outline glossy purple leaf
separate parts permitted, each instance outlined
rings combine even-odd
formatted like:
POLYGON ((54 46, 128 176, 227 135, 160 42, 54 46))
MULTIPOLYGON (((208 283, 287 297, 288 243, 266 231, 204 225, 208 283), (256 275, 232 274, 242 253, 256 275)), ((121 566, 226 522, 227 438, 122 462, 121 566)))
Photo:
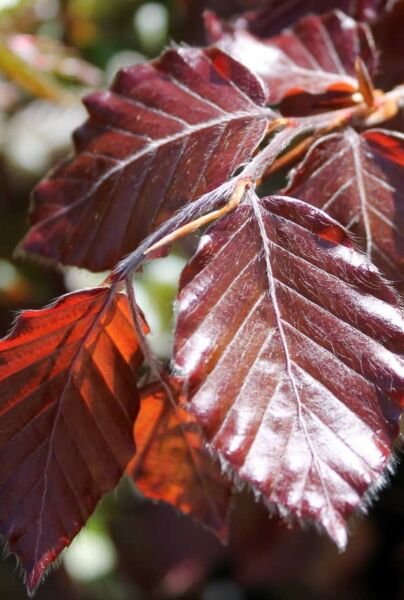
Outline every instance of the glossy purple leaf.
POLYGON ((189 407, 203 428, 211 446, 237 478, 248 483, 270 506, 274 506, 285 516, 312 520, 325 529, 341 549, 347 544, 347 518, 364 502, 365 494, 381 481, 392 456, 392 446, 397 435, 400 410, 397 402, 404 393, 404 317, 396 296, 365 257, 354 250, 344 230, 324 213, 300 201, 285 197, 270 197, 260 200, 255 196, 212 227, 202 239, 198 251, 183 273, 179 296, 173 371, 182 380, 189 407))
POLYGON ((349 128, 340 133, 334 133, 322 138, 314 144, 303 161, 293 174, 286 193, 306 201, 324 210, 355 234, 372 262, 376 264, 389 279, 402 286, 404 274, 404 134, 382 130, 369 130, 360 134, 349 128))
POLYGON ((21 244, 20 251, 37 254, 64 264, 75 265, 98 271, 110 268, 121 258, 133 250, 148 233, 177 209, 226 181, 236 168, 248 161, 267 130, 268 123, 276 114, 264 107, 265 95, 261 83, 244 67, 217 49, 202 50, 182 48, 167 50, 157 61, 124 69, 118 75, 110 91, 93 93, 85 101, 90 118, 75 134, 76 156, 57 167, 34 191, 31 214, 32 228, 21 244))
POLYGON ((268 86, 268 102, 277 103, 286 97, 303 91, 312 94, 318 94, 330 91, 352 93, 358 89, 355 72, 355 58, 360 56, 372 74, 374 70, 376 59, 374 42, 368 27, 355 21, 340 11, 332 11, 320 17, 313 15, 304 17, 290 29, 286 29, 278 36, 262 39, 257 38, 246 29, 244 21, 232 28, 226 27, 220 33, 220 25, 211 14, 207 18, 208 29, 219 47, 244 64, 252 71, 261 76, 268 86))

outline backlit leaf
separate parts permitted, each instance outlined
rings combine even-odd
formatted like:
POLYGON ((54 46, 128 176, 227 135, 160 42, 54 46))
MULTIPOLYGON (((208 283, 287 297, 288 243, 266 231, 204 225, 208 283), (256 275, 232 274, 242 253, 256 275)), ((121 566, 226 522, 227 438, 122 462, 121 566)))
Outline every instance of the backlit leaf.
POLYGON ((162 390, 142 398, 140 410, 136 422, 134 432, 137 451, 127 471, 146 497, 167 502, 186 514, 190 514, 212 530, 220 537, 226 537, 228 524, 227 519, 231 494, 231 483, 222 476, 218 463, 214 461, 205 448, 205 441, 194 417, 178 406, 173 407, 162 390))
POLYGON ((238 166, 248 161, 264 134, 275 113, 264 107, 265 94, 258 80, 244 67, 217 49, 200 50, 184 48, 167 50, 157 61, 124 69, 118 75, 110 91, 91 94, 85 101, 90 118, 75 134, 76 154, 73 159, 62 164, 35 189, 31 214, 32 229, 22 243, 21 251, 39 254, 65 264, 82 266, 94 271, 110 268, 139 244, 156 225, 164 220, 181 206, 223 183, 238 166))
POLYGON ((359 134, 349 128, 340 133, 331 134, 319 140, 310 150, 304 160, 294 173, 286 193, 306 201, 326 211, 334 218, 357 235, 370 260, 376 264, 386 276, 401 285, 404 274, 404 198, 403 190, 404 178, 404 138, 403 134, 381 130, 369 130, 359 134))
POLYGON ((22 312, 9 336, 0 342, 0 533, 5 536, 10 550, 16 554, 26 574, 26 582, 30 593, 36 588, 47 568, 80 530, 94 509, 101 496, 115 487, 134 453, 133 423, 139 408, 134 376, 142 356, 132 326, 126 295, 112 294, 109 288, 97 288, 67 295, 43 310, 22 312))
POLYGON ((255 196, 213 226, 202 239, 199 249, 183 273, 179 295, 174 364, 174 372, 183 381, 190 408, 203 428, 210 444, 241 480, 247 481, 266 503, 277 507, 283 515, 312 520, 323 527, 341 548, 346 544, 346 520, 363 501, 364 495, 375 482, 379 482, 391 458, 393 442, 397 435, 400 410, 394 399, 404 393, 404 318, 395 295, 364 256, 353 250, 344 230, 324 213, 300 201, 285 197, 270 197, 260 200, 255 196))

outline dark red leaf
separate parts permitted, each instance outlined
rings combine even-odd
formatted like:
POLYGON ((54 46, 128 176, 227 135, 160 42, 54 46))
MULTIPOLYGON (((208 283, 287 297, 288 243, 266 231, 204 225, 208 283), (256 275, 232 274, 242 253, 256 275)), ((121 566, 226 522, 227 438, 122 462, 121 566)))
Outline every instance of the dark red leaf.
POLYGON ((91 94, 85 101, 91 118, 75 133, 76 154, 73 159, 60 165, 34 192, 31 219, 33 227, 21 244, 21 251, 39 254, 65 264, 76 265, 97 271, 112 267, 117 261, 135 248, 157 224, 162 222, 178 208, 224 182, 238 166, 248 161, 265 133, 269 122, 276 114, 264 107, 265 95, 260 83, 247 69, 217 49, 202 50, 184 48, 167 50, 157 61, 121 70, 110 91, 91 94))
POLYGON ((204 439, 194 417, 178 406, 174 408, 168 400, 164 392, 160 391, 142 398, 140 411, 136 421, 134 432, 137 451, 128 468, 128 472, 145 496, 153 499, 167 502, 186 514, 190 514, 217 534, 222 539, 227 537, 228 525, 228 513, 231 495, 231 483, 221 475, 220 467, 207 452, 204 439))
POLYGON ((390 3, 388 0, 290 0, 286 1, 272 0, 267 0, 263 9, 249 12, 245 16, 249 30, 260 37, 266 37, 277 34, 282 29, 288 27, 294 24, 296 20, 310 13, 321 14, 333 9, 338 9, 358 20, 364 22, 372 21, 380 16, 390 3))
POLYGON ((320 17, 312 15, 302 18, 293 28, 285 30, 278 36, 260 40, 245 29, 245 21, 231 30, 225 29, 221 35, 218 31, 218 22, 213 20, 212 14, 208 18, 208 25, 219 47, 262 77, 268 87, 268 102, 277 103, 286 97, 304 91, 315 95, 332 90, 339 92, 353 93, 358 87, 355 72, 355 60, 357 56, 361 57, 371 73, 374 71, 376 57, 373 39, 367 26, 356 22, 351 18, 339 11, 332 11, 320 17))
POLYGON ((358 236, 371 261, 375 263, 387 277, 401 284, 404 274, 404 198, 403 190, 404 180, 404 136, 399 133, 380 130, 369 130, 359 135, 352 129, 347 129, 342 132, 329 135, 319 140, 311 149, 301 164, 294 173, 286 193, 306 201, 324 210, 358 236))
POLYGON ((245 481, 271 505, 275 505, 282 515, 313 520, 324 528, 341 548, 346 544, 346 520, 364 500, 364 494, 380 482, 391 457, 393 442, 398 433, 399 406, 392 399, 404 393, 404 318, 395 295, 368 260, 345 243, 343 228, 340 245, 327 240, 330 229, 339 225, 322 212, 300 201, 285 197, 252 198, 212 227, 202 239, 199 250, 183 273, 179 297, 174 366, 175 372, 183 381, 190 408, 203 428, 210 444, 241 480, 245 481))
POLYGON ((67 295, 43 310, 22 312, 9 336, 0 342, 0 533, 6 537, 11 551, 16 554, 26 574, 26 582, 30 593, 36 588, 48 567, 79 531, 93 511, 101 496, 116 486, 134 452, 133 425, 138 409, 135 375, 141 356, 132 325, 126 295, 111 293, 110 288, 97 288, 67 295))

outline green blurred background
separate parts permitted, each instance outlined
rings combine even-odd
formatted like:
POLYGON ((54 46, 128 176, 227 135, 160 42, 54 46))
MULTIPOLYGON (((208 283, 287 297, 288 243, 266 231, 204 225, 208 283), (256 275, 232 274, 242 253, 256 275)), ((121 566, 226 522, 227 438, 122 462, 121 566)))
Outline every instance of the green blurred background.
MULTIPOLYGON (((123 480, 115 493, 104 499, 86 527, 63 556, 59 569, 51 573, 37 595, 39 600, 120 600, 186 598, 208 600, 338 598, 344 599, 404 598, 404 471, 402 467, 366 519, 357 519, 347 553, 340 555, 328 540, 313 531, 290 530, 256 504, 250 495, 244 493, 235 500, 230 545, 226 549, 209 533, 168 507, 155 505, 143 499, 130 482, 123 480)), ((42 306, 63 292, 99 283, 104 277, 76 269, 51 270, 46 266, 12 258, 14 248, 26 230, 30 190, 56 160, 69 152, 71 131, 86 118, 80 99, 87 90, 107 85, 121 66, 142 62, 156 55, 171 41, 199 44, 203 42, 202 11, 207 6, 226 16, 259 3, 246 0, 201 2, 190 0, 143 2, 138 0, 0 0, 0 334, 6 334, 17 310, 42 306)), ((167 258, 150 264, 138 279, 138 297, 152 327, 154 348, 162 358, 168 356, 172 341, 172 303, 179 274, 192 245, 180 248, 167 258)), ((0 600, 18 600, 26 597, 14 558, 0 561, 0 600)))

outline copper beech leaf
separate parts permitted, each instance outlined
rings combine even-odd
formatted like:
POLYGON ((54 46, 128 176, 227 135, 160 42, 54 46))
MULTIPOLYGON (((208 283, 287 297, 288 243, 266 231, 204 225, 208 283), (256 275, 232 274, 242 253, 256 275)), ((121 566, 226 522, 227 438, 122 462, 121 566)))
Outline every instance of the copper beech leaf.
POLYGON ((22 312, 9 336, 0 341, 0 533, 5 536, 10 551, 16 554, 25 573, 28 590, 33 592, 49 566, 79 531, 93 511, 101 496, 115 487, 134 453, 133 424, 139 407, 134 374, 142 358, 132 324, 126 295, 111 293, 110 288, 96 288, 63 296, 55 303, 41 310, 22 312))
POLYGON ((255 196, 212 227, 202 239, 198 251, 184 271, 179 296, 174 361, 174 371, 183 383, 190 408, 203 428, 211 447, 240 479, 247 482, 269 505, 277 507, 282 514, 301 519, 311 519, 324 528, 341 549, 346 545, 346 520, 361 503, 366 492, 381 479, 392 455, 392 445, 398 433, 399 403, 394 400, 404 393, 404 319, 396 296, 365 257, 353 249, 344 229, 322 212, 300 201, 286 197, 269 197, 260 200, 255 196))
POLYGON ((342 132, 331 134, 322 138, 312 146, 305 158, 292 175, 291 181, 285 193, 298 197, 324 210, 356 235, 367 253, 369 259, 376 264, 389 279, 402 286, 404 274, 404 208, 403 179, 404 157, 404 134, 379 129, 369 130, 359 134, 349 127, 342 132))
POLYGON ((121 70, 110 90, 91 94, 85 101, 90 118, 75 134, 75 156, 57 167, 34 191, 31 214, 32 228, 20 246, 20 251, 38 254, 64 264, 75 265, 98 271, 113 267, 116 262, 135 248, 157 224, 162 222, 178 208, 224 183, 237 167, 248 161, 276 114, 264 106, 265 94, 261 83, 244 67, 217 49, 202 50, 182 48, 168 50, 158 59, 148 64, 138 65, 121 70))
POLYGON ((365 24, 358 23, 337 9, 321 16, 310 15, 300 19, 291 29, 286 29, 276 36, 267 38, 257 38, 245 28, 246 22, 242 20, 238 26, 221 28, 220 22, 210 13, 206 20, 208 33, 213 41, 223 50, 245 65, 264 80, 268 87, 268 102, 277 103, 286 97, 303 91, 312 94, 318 94, 330 91, 354 93, 358 87, 355 72, 355 58, 360 55, 370 72, 374 71, 376 59, 375 45, 370 30, 365 24))
POLYGON ((162 389, 141 399, 140 411, 135 424, 134 433, 137 451, 128 468, 128 473, 146 497, 167 502, 186 514, 190 514, 204 525, 213 530, 220 538, 226 539, 228 531, 228 515, 232 487, 230 481, 221 474, 220 466, 211 457, 205 447, 205 440, 194 417, 178 405, 174 407, 167 398, 165 393, 162 389))
POLYGON ((245 15, 246 23, 250 31, 261 37, 265 37, 276 34, 282 29, 290 26, 303 16, 311 13, 318 14, 322 14, 330 10, 337 8, 357 20, 363 22, 371 22, 379 17, 390 6, 388 0, 289 0, 286 2, 280 2, 277 0, 266 0, 264 8, 254 11, 250 11, 245 15))

